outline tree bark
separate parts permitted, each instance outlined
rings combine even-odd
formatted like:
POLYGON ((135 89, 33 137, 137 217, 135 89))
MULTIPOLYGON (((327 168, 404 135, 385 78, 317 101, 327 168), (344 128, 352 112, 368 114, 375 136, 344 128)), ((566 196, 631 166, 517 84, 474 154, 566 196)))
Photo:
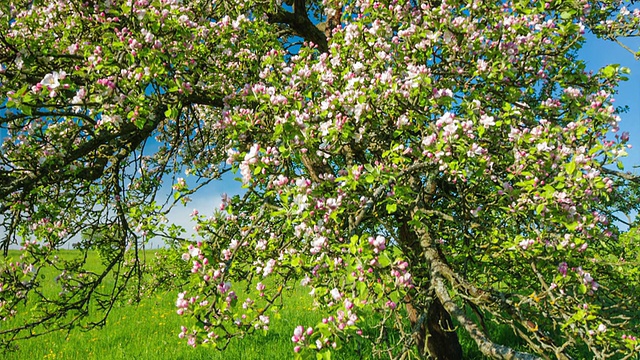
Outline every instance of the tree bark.
MULTIPOLYGON (((405 298, 405 307, 414 333, 413 334, 419 354, 423 357, 429 356, 431 358, 439 360, 453 360, 462 359, 462 350, 452 319, 450 315, 443 306, 438 297, 434 296, 426 309, 421 308, 410 295, 405 298)), ((411 253, 416 255, 415 261, 419 261, 423 259, 422 254, 422 250, 416 233, 410 227, 407 221, 400 216, 396 216, 399 225, 399 238, 401 241, 401 245, 407 249, 406 253, 411 253)))
POLYGON ((430 356, 435 359, 442 360, 451 360, 462 359, 462 349, 450 315, 445 309, 439 299, 436 296, 429 307, 427 314, 427 349, 430 356))
POLYGON ((418 310, 414 305, 411 297, 407 296, 405 305, 412 328, 414 332, 413 336, 420 356, 425 357, 428 355, 431 358, 441 360, 453 360, 462 359, 462 349, 450 315, 444 308, 439 299, 435 298, 430 304, 426 312, 418 310))

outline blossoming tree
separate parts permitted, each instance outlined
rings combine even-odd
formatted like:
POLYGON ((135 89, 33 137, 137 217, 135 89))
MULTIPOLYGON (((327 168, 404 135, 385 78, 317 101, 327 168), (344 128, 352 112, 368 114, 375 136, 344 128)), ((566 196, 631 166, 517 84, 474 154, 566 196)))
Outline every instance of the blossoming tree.
POLYGON ((639 178, 613 169, 624 154, 629 134, 618 133, 619 112, 612 104, 616 85, 627 70, 614 64, 590 73, 576 54, 587 31, 611 40, 638 35, 640 12, 620 2, 580 0, 521 1, 289 0, 206 1, 200 0, 17 0, 0 4, 0 132, 4 138, 0 151, 0 206, 5 254, 12 243, 23 246, 21 259, 6 259, 0 266, 0 317, 8 318, 28 312, 16 326, 0 325, 3 344, 59 329, 103 324, 84 316, 98 305, 108 313, 118 297, 138 298, 151 288, 176 287, 178 313, 186 318, 180 335, 190 344, 224 348, 229 339, 267 328, 287 286, 307 286, 325 320, 317 324, 298 324, 292 335, 292 349, 299 357, 328 357, 346 341, 368 341, 384 356, 403 358, 411 355, 453 360, 462 356, 457 334, 468 333, 483 354, 497 358, 567 358, 587 351, 599 357, 632 356, 640 351, 638 309, 628 299, 639 294, 637 233, 619 234, 620 214, 635 211, 639 178), (194 195, 200 186, 233 172, 246 189, 241 196, 225 197, 220 208, 194 213, 197 236, 185 240, 178 225, 165 223, 167 210, 194 195), (98 251, 105 266, 102 272, 88 271, 84 259, 69 261, 56 255, 59 248, 83 235, 76 247, 82 252, 98 251), (165 238, 170 250, 159 262, 145 262, 142 249, 151 238, 165 238), (58 273, 59 293, 42 292, 42 273, 49 268, 58 273), (522 344, 517 350, 495 340, 496 327, 509 330, 522 344), (157 195, 164 185, 173 186, 173 196, 166 202, 157 195), (115 279, 104 291, 105 279, 115 279))

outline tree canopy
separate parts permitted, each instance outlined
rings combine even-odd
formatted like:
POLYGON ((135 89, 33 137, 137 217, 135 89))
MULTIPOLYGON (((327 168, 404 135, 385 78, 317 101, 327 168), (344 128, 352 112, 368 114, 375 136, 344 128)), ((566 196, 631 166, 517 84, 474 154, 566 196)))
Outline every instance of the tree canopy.
POLYGON ((12 244, 22 246, 22 256, 0 263, 0 318, 30 312, 23 324, 0 327, 2 344, 60 329, 102 325, 84 316, 96 305, 108 312, 120 298, 137 299, 149 292, 169 288, 179 293, 175 306, 186 322, 180 335, 190 345, 223 348, 230 339, 268 328, 270 315, 289 286, 308 286, 324 319, 320 324, 299 324, 292 336, 292 350, 300 357, 328 356, 348 340, 374 343, 377 354, 397 358, 428 355, 441 359, 462 357, 457 334, 466 332, 485 355, 496 358, 567 358, 588 352, 599 358, 633 356, 640 352, 640 314, 632 299, 640 294, 638 225, 620 216, 637 212, 639 177, 621 170, 629 135, 619 131, 621 109, 613 106, 616 87, 629 71, 615 63, 591 73, 577 54, 588 32, 613 41, 640 34, 640 11, 620 1, 492 1, 183 0, 17 0, 0 4, 0 147, 0 207, 5 255, 12 244), (198 234, 187 239, 179 226, 165 222, 168 210, 196 195, 200 187, 232 172, 244 186, 244 194, 224 198, 221 207, 192 214, 198 234), (82 235, 78 250, 99 252, 105 266, 102 272, 88 271, 83 257, 69 262, 56 255, 60 248, 82 235), (60 293, 43 293, 40 272, 55 268, 60 293), (502 326, 524 343, 518 350, 497 341, 492 329, 502 326), (142 251, 151 238, 166 240, 167 250, 148 260, 142 251), (375 329, 365 328, 365 318, 380 319, 375 329), (166 187, 174 189, 168 200, 159 196, 166 187), (108 279, 117 279, 105 292, 100 286, 108 279))

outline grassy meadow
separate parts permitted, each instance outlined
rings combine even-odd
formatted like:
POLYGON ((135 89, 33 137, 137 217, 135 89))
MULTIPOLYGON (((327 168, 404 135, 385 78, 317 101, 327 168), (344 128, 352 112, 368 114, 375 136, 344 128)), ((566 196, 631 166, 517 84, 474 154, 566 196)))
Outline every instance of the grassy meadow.
MULTIPOLYGON (((284 295, 285 306, 280 312, 280 316, 271 316, 270 331, 265 335, 258 333, 244 339, 236 339, 223 351, 202 347, 191 348, 186 344, 186 340, 179 339, 180 325, 188 325, 189 319, 180 317, 175 313, 176 292, 157 294, 135 305, 120 306, 113 309, 104 328, 87 331, 76 329, 68 333, 61 331, 19 342, 17 351, 0 355, 2 359, 10 360, 35 359, 81 359, 85 360, 92 359, 108 360, 115 359, 182 359, 186 360, 209 359, 288 359, 293 357, 291 337, 295 326, 302 324, 308 325, 317 323, 321 319, 321 315, 313 311, 311 305, 312 301, 307 288, 298 288, 284 295)), ((347 343, 340 353, 334 353, 333 359, 371 359, 371 349, 360 344, 347 343)), ((469 338, 461 338, 467 359, 482 359, 469 338)), ((95 263, 96 269, 101 265, 96 253, 91 254, 88 263, 95 263)), ((74 250, 61 251, 61 256, 69 257, 78 256, 74 250)), ((45 278, 52 282, 51 290, 56 291, 53 285, 54 274, 46 274, 45 278)), ((17 251, 12 254, 14 258, 18 257, 17 251)))
MULTIPOLYGON (((109 316, 107 323, 103 328, 86 331, 75 329, 71 332, 61 331, 48 334, 28 340, 18 342, 18 351, 2 354, 0 358, 8 360, 29 359, 173 359, 284 359, 293 357, 291 337, 295 326, 302 324, 316 324, 322 317, 311 309, 311 298, 306 288, 298 288, 284 295, 285 307, 280 312, 280 316, 271 316, 270 331, 264 336, 260 331, 244 339, 236 339, 223 351, 202 347, 191 348, 186 343, 186 339, 178 339, 181 325, 189 325, 190 319, 177 316, 175 305, 177 291, 169 293, 157 293, 151 298, 143 299, 138 305, 124 305, 115 307, 109 316)), ((335 358, 354 359, 367 358, 367 350, 355 348, 343 355, 335 358)), ((86 264, 95 264, 95 270, 100 269, 100 261, 96 253, 91 253, 86 264)), ((59 256, 71 259, 80 253, 72 250, 62 250, 59 256)), ((55 274, 45 274, 43 281, 50 281, 52 285, 47 291, 58 291, 53 282, 55 274)), ((11 251, 9 255, 15 259, 19 257, 18 251, 11 251)), ((5 325, 21 320, 19 316, 5 325)), ((152 251, 146 256, 153 256, 152 251)))
MULTIPOLYGON (((235 341, 223 352, 201 347, 192 348, 177 336, 184 319, 178 316, 175 311, 175 294, 162 294, 150 299, 146 299, 136 306, 122 306, 113 310, 105 327, 86 332, 75 330, 70 333, 60 332, 21 342, 17 352, 5 354, 4 359, 159 359, 283 359, 291 357, 293 345, 290 339, 296 325, 287 320, 288 314, 294 314, 298 322, 317 323, 317 316, 301 303, 292 304, 293 308, 284 310, 280 321, 272 317, 271 330, 265 336, 260 333, 246 339, 235 341)), ((361 357, 356 356, 350 358, 357 359, 361 357)))

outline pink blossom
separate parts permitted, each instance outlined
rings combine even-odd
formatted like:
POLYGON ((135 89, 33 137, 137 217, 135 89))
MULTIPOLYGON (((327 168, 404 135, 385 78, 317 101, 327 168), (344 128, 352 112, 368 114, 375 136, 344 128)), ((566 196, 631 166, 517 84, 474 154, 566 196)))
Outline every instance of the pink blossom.
POLYGON ((231 287, 231 283, 229 282, 223 282, 225 283, 220 283, 217 288, 218 288, 218 291, 222 294, 226 293, 231 287))
POLYGON ((620 137, 621 141, 624 142, 628 142, 630 137, 628 131, 624 131, 620 137))
POLYGON ((390 300, 386 302, 385 305, 389 308, 393 310, 396 309, 397 306, 396 303, 390 300))
POLYGON ((60 85, 59 79, 60 80, 64 79, 64 78, 66 74, 64 71, 60 72, 54 71, 53 73, 47 74, 45 76, 40 82, 40 83, 43 87, 47 87, 49 90, 53 90, 59 87, 60 85))
POLYGON ((304 339, 304 330, 303 326, 298 326, 294 329, 294 333, 292 337, 292 342, 297 343, 300 341, 304 339))
POLYGON ((495 118, 493 116, 489 116, 485 114, 483 114, 480 118, 480 123, 483 127, 488 128, 496 125, 495 120, 494 122, 495 118))
POLYGON ((201 250, 199 248, 192 246, 194 245, 189 245, 188 249, 189 253, 192 257, 197 257, 201 254, 201 250))
POLYGON ((537 145, 536 147, 539 152, 548 152, 554 149, 556 147, 547 143, 546 141, 537 145))
POLYGON ((567 272, 568 268, 568 264, 565 262, 563 262, 559 265, 558 270, 562 275, 564 277, 566 277, 567 272))
POLYGON ((183 309, 188 307, 188 300, 185 299, 186 292, 182 292, 178 294, 178 298, 176 302, 176 307, 183 309))
POLYGON ((564 93, 568 96, 572 98, 576 98, 580 96, 581 94, 581 90, 576 88, 571 87, 567 87, 569 88, 564 89, 564 93))
POLYGON ((345 299, 344 301, 344 305, 345 309, 349 310, 353 308, 354 307, 354 303, 349 300, 350 299, 345 299))
POLYGON ((196 338, 194 337, 190 337, 188 340, 188 345, 194 347, 195 349, 196 345, 196 338))
POLYGON ((342 297, 342 296, 340 292, 337 288, 333 288, 330 292, 330 293, 332 297, 335 301, 339 301, 342 297))

